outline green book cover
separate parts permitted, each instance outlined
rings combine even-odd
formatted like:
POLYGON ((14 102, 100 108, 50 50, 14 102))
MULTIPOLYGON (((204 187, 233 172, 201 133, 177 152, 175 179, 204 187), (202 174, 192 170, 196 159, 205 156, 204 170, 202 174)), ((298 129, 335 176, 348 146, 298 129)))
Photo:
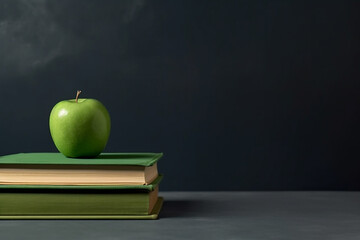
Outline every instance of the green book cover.
POLYGON ((56 189, 8 189, 3 189, 0 193, 0 215, 111 215, 136 214, 145 215, 150 214, 155 204, 158 197, 158 187, 153 191, 144 191, 104 189, 56 189))
POLYGON ((73 220, 77 219, 84 220, 95 220, 99 219, 116 220, 154 220, 158 218, 161 209, 164 201, 162 197, 158 197, 157 201, 153 209, 150 214, 110 214, 106 215, 102 214, 90 215, 92 214, 84 215, 69 214, 67 215, 49 215, 51 214, 41 215, 38 214, 34 215, 0 215, 0 219, 16 220, 18 219, 22 220, 43 219, 50 220, 69 219, 73 220))
POLYGON ((16 154, 6 155, 0 157, 0 168, 2 164, 12 164, 10 165, 19 164, 23 165, 25 164, 38 165, 36 164, 50 165, 54 164, 63 165, 121 165, 144 166, 151 166, 159 160, 163 155, 162 153, 101 153, 98 157, 94 158, 66 158, 63 154, 59 153, 20 153, 16 154))

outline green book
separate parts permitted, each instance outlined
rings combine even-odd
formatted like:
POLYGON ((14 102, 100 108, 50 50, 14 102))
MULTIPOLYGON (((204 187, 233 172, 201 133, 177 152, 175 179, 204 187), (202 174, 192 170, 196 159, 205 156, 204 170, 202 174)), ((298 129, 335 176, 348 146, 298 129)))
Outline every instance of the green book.
POLYGON ((30 184, 18 185, 13 184, 9 185, 5 184, 0 184, 0 192, 6 191, 1 189, 27 189, 31 190, 32 189, 47 189, 51 190, 54 189, 65 190, 69 189, 80 190, 84 189, 91 190, 124 190, 128 190, 153 191, 157 187, 163 178, 163 175, 159 174, 157 178, 152 182, 150 184, 144 185, 34 185, 30 184))
POLYGON ((163 197, 159 197, 151 213, 146 215, 142 214, 119 214, 121 215, 113 214, 108 214, 106 215, 102 214, 90 215, 92 214, 86 215, 85 214, 79 215, 74 214, 62 215, 64 214, 57 215, 45 214, 41 215, 37 214, 33 215, 21 215, 23 214, 15 215, 0 215, 0 219, 14 220, 21 219, 19 220, 38 219, 56 220, 63 219, 79 219, 94 220, 98 219, 117 220, 123 219, 124 220, 154 220, 158 218, 161 209, 163 204, 163 197))
POLYGON ((106 185, 110 186, 131 185, 147 185, 154 181, 158 176, 157 161, 162 157, 163 153, 104 153, 95 158, 68 158, 60 153, 19 153, 0 157, 0 185, 57 185, 61 186, 66 185, 71 186, 106 185))
POLYGON ((3 189, 0 193, 0 216, 78 216, 103 216, 138 215, 151 215, 158 200, 158 187, 152 192, 145 191, 139 191, 109 190, 81 190, 69 189, 65 190, 55 189, 50 190, 38 189, 16 189, 16 192, 11 189, 3 189))

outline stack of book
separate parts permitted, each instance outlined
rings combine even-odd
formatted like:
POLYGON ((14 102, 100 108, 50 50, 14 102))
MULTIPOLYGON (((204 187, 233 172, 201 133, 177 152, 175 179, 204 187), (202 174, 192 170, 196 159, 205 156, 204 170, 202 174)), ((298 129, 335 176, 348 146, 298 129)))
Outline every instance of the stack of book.
POLYGON ((0 157, 0 219, 157 219, 163 200, 158 194, 158 186, 163 176, 158 174, 157 163, 163 153, 108 153, 102 154, 96 158, 86 159, 67 158, 60 153, 19 153, 0 157))

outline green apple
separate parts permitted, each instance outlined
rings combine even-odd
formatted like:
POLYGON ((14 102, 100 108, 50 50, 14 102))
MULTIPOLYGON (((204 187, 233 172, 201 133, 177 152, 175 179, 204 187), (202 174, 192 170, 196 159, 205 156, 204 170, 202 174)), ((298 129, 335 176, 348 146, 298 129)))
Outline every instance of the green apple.
POLYGON ((103 151, 107 143, 110 133, 110 124, 111 126, 110 116, 106 108, 100 101, 93 99, 88 99, 78 98, 81 91, 78 91, 75 99, 61 101, 54 106, 50 114, 49 122, 50 132, 53 140, 58 150, 67 157, 96 157, 103 151))

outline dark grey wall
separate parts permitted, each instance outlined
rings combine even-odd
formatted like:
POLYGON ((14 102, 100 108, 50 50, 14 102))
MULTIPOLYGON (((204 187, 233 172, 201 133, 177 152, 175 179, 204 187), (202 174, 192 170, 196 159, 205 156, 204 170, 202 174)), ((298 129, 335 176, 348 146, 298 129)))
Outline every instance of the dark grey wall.
POLYGON ((311 190, 315 189, 334 190, 360 190, 359 136, 360 70, 359 63, 360 7, 358 1, 255 1, 39 1, 20 1, 0 0, 0 155, 20 152, 55 151, 48 129, 48 117, 52 107, 61 100, 74 98, 77 89, 83 90, 82 97, 99 99, 106 105, 112 117, 112 131, 106 151, 163 151, 165 156, 158 166, 166 177, 162 185, 162 190, 311 190))

